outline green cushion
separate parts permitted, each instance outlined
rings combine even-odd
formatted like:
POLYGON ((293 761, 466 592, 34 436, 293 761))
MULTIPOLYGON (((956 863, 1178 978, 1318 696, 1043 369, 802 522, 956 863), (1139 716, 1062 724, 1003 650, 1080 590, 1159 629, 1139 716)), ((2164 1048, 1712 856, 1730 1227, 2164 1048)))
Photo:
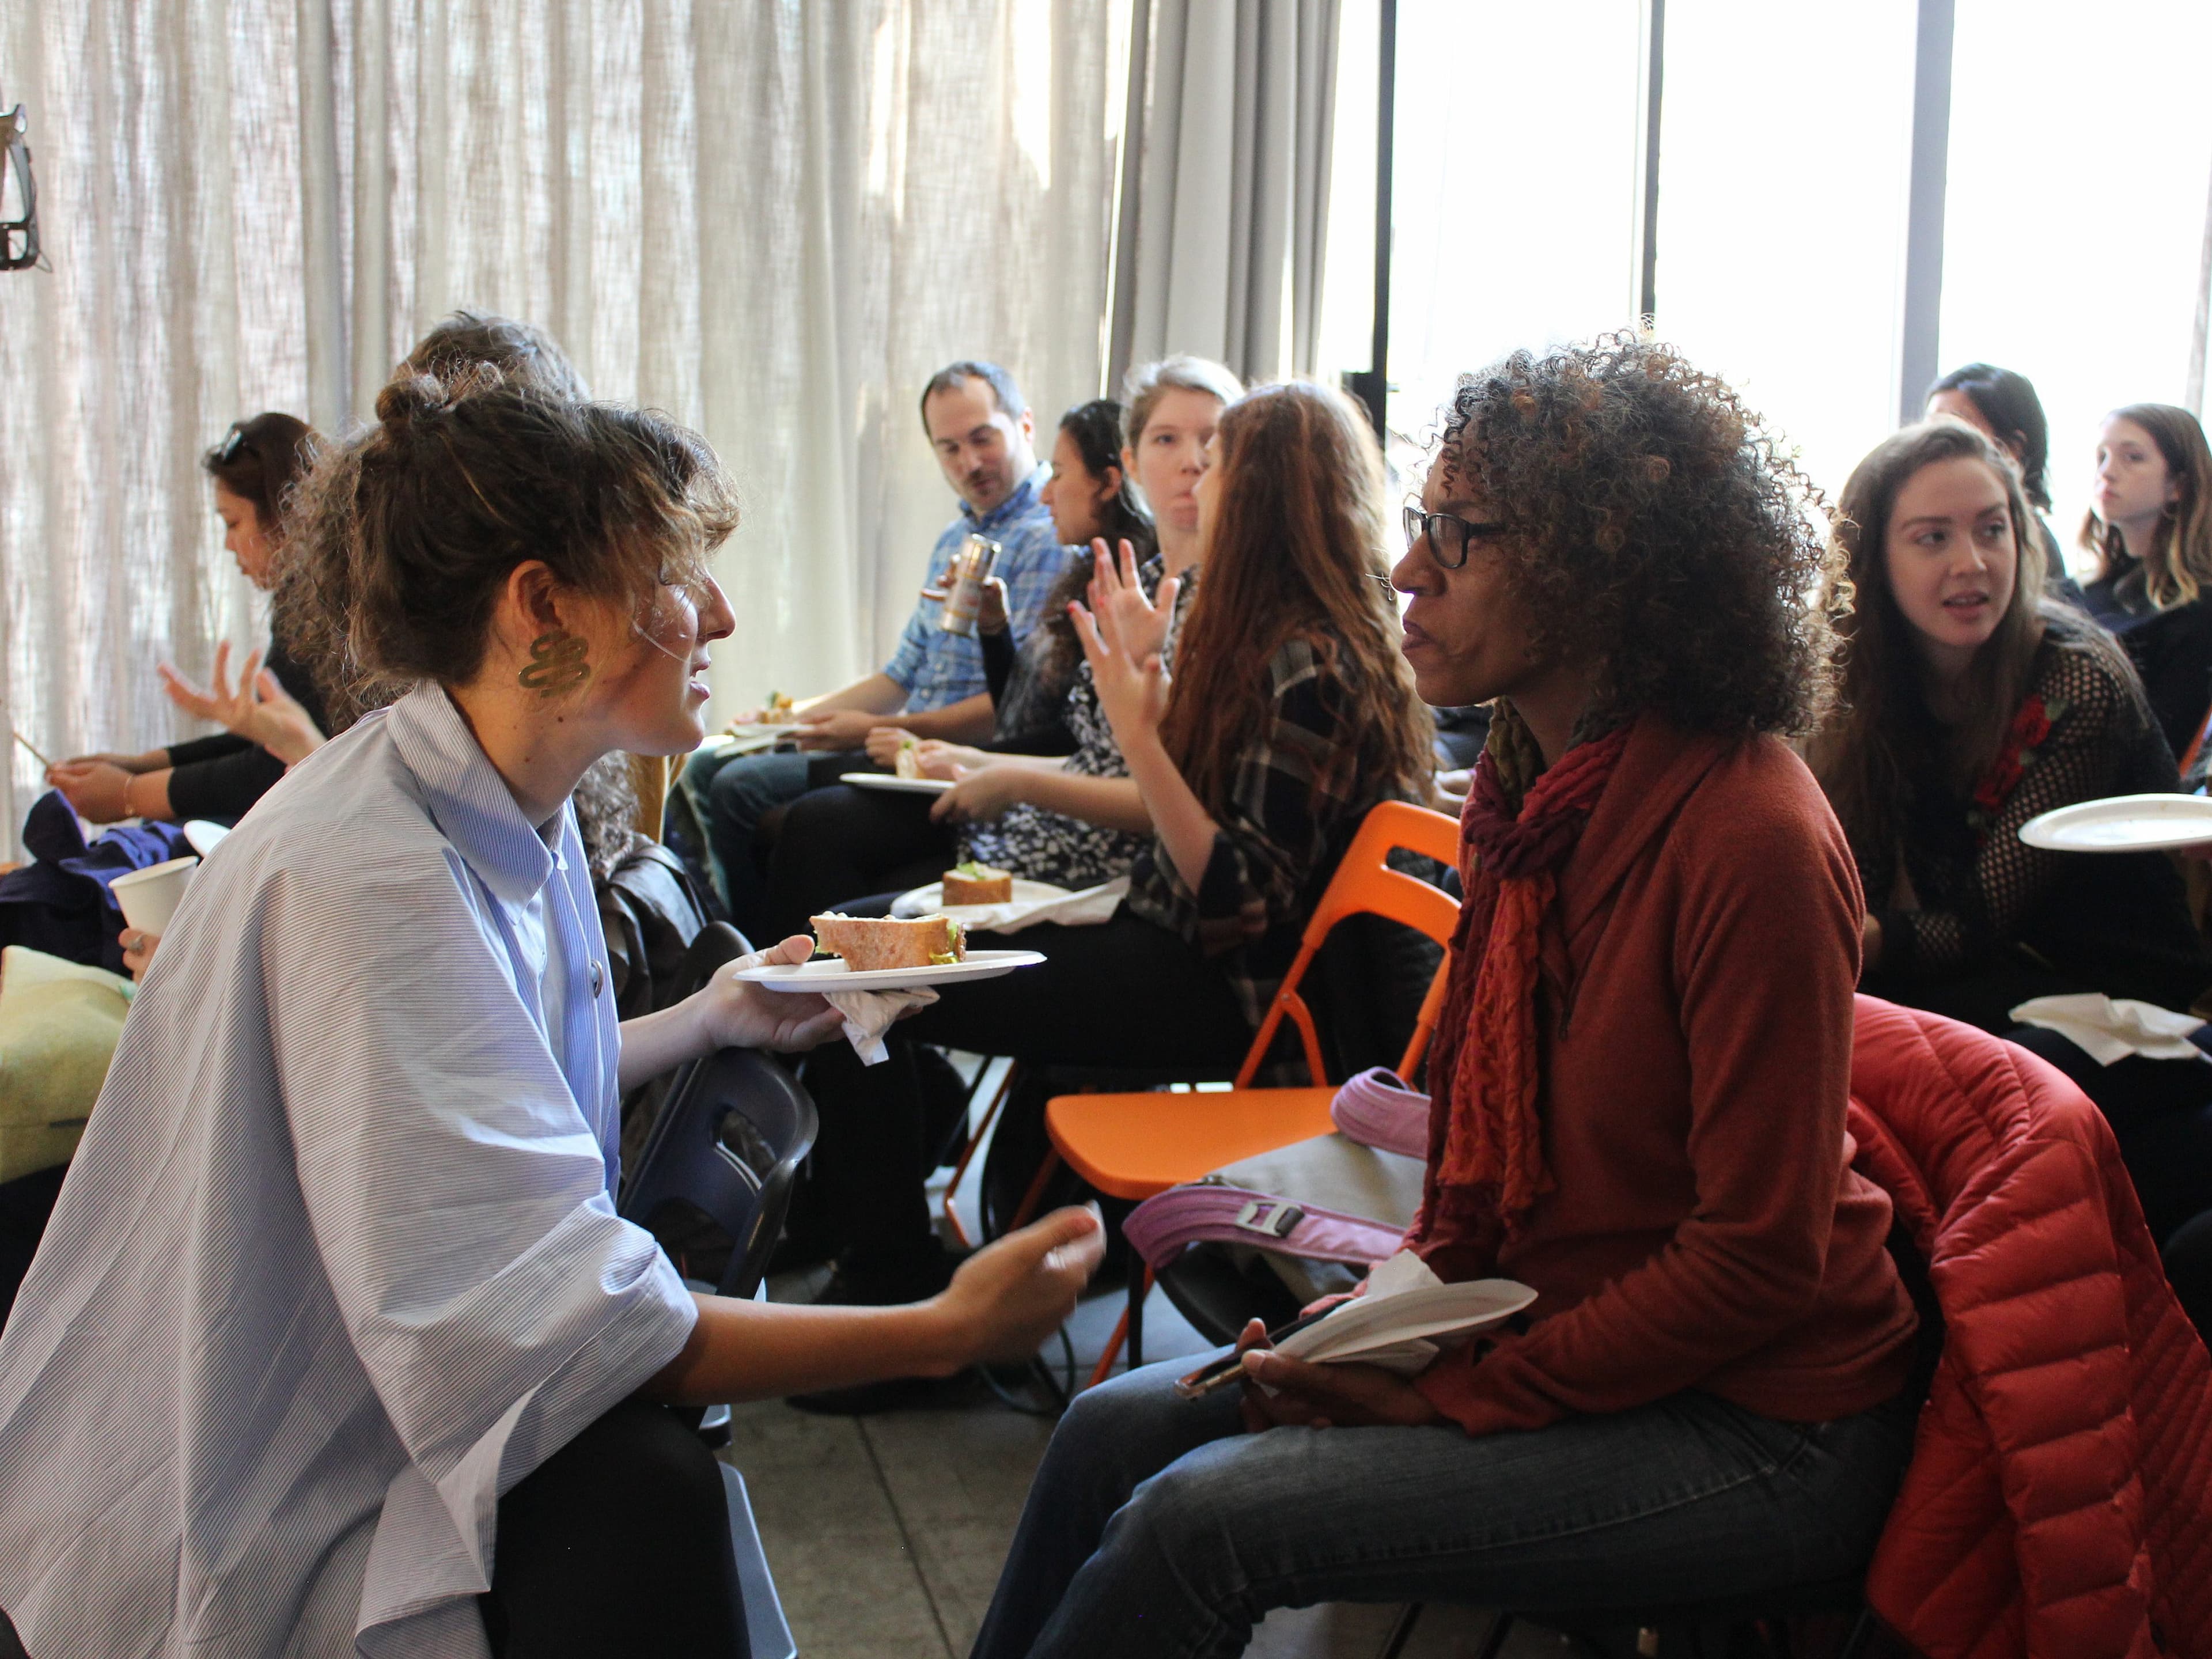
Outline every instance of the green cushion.
POLYGON ((0 951, 0 1182, 65 1162, 72 1156, 106 1073, 135 988, 127 978, 16 946, 0 951))

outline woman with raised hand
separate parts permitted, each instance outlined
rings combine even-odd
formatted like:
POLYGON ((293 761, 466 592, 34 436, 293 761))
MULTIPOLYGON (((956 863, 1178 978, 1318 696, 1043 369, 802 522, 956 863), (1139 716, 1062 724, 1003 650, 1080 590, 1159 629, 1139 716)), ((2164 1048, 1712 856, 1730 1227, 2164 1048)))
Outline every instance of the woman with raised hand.
MULTIPOLYGON (((709 1452, 669 1405, 755 1397, 1030 1352, 1067 1314, 1102 1243, 1091 1214, 1065 1211, 971 1260, 940 1295, 908 1308, 823 1310, 693 1295, 648 1235, 616 1216, 620 1091, 725 1045, 800 1050, 836 1034, 838 1017, 817 999, 769 994, 724 970, 690 1000, 618 1026, 571 791, 605 753, 684 753, 701 740, 708 647, 733 622, 705 561, 733 524, 727 484, 702 441, 659 416, 499 386, 457 392, 429 379, 399 379, 379 394, 376 422, 315 476, 319 585, 353 596, 349 633, 358 672, 414 686, 314 754, 217 849, 194 883, 143 986, 43 1244, 0 1339, 0 1607, 32 1654, 213 1651, 263 1656, 397 1651, 426 1656, 741 1655, 745 1644, 721 1483, 709 1452)), ((809 942, 796 939, 737 964, 800 960, 809 942)))
POLYGON ((1729 389, 1661 346, 1626 335, 1510 359, 1460 383, 1395 582, 1410 595, 1403 649, 1430 706, 1497 705, 1462 823, 1466 900, 1428 1073, 1433 1103, 1425 1202, 1404 1243, 1446 1282, 1504 1275, 1538 1291, 1525 1327, 1444 1352, 1411 1380, 1370 1365, 1312 1366, 1269 1354, 1256 1324, 1243 1340, 1246 1386, 1188 1401, 1171 1390, 1188 1359, 1139 1370, 1079 1395, 1054 1435, 975 1650, 979 1659, 1129 1654, 1235 1655, 1269 1608, 1336 1600, 1593 1608, 1738 1597, 1863 1568, 1909 1452, 1911 1308, 1886 1250, 1889 1202, 1844 1162, 1859 908, 1848 849, 1811 776, 1784 740, 1816 718, 1830 686, 1828 617, 1804 604, 1832 574, 1805 513, 1805 481, 1729 389))
POLYGON ((2097 572, 2084 591, 2091 613, 2119 636, 2141 672, 2147 696, 2170 749, 2177 757, 2188 756, 2212 708, 2212 450, 2195 415, 2174 405, 2148 404, 2125 406, 2107 416, 2100 434, 2092 502, 2081 530, 2081 544, 2097 557, 2097 572))
MULTIPOLYGON (((231 823, 244 814, 297 761, 319 744, 325 727, 322 697, 307 669, 296 660, 281 620, 267 651, 249 653, 233 686, 228 642, 218 647, 211 686, 197 687, 166 664, 159 665, 167 696, 190 715, 226 726, 226 733, 132 755, 106 753, 75 757, 50 768, 47 778, 80 815, 96 823, 135 817, 179 822, 198 817, 231 823)), ((285 544, 284 514, 293 489, 312 465, 319 440, 313 430, 291 416, 270 411, 237 422, 201 462, 212 482, 215 508, 224 526, 224 544, 249 583, 265 592, 276 587, 285 544)))
MULTIPOLYGON (((1188 605, 1171 685, 1162 665, 1170 595, 1158 607, 1102 557, 1097 617, 1078 612, 1098 699, 1133 775, 1110 781, 1139 795, 1145 823, 1122 909, 1097 926, 1036 925, 1012 941, 1045 953, 1046 963, 985 984, 939 986, 939 1000, 893 1029, 887 1062, 863 1069, 848 1053, 826 1048, 808 1064, 807 1083, 823 1115, 816 1180, 846 1247, 830 1296, 855 1302, 902 1299, 942 1280, 952 1265, 932 1233, 922 1185, 925 1115, 909 1048, 927 1042, 1038 1064, 1172 1068, 1195 1079, 1233 1074, 1296 951, 1301 931, 1362 819, 1381 800, 1425 799, 1430 762, 1428 723, 1399 651, 1396 610, 1382 583, 1387 561, 1382 458, 1362 413, 1338 392, 1297 382, 1259 389, 1224 410, 1195 493, 1206 575, 1188 605)), ((886 1407, 920 1390, 884 1388, 811 1402, 827 1410, 886 1407)))
POLYGON ((1838 506, 1835 535, 1856 600, 1848 624, 1843 710, 1809 746, 1810 760, 1845 830, 1866 896, 1863 985, 1872 994, 1966 1021, 2024 1043, 2069 1073, 2112 1121, 2157 1237, 2212 1203, 2212 1076, 2203 1065, 2131 1056, 2105 1066, 2057 1033, 2018 1028, 2010 1011, 2036 997, 2094 993, 2185 1012, 2212 987, 2212 957, 2190 920, 2182 881, 2165 854, 2063 854, 2025 844, 2018 832, 2033 817, 2081 800, 2178 789, 2175 765, 2130 661, 2108 635, 2069 606, 2045 600, 2023 489, 1998 450, 1978 432, 1942 420, 1908 428, 1880 444, 1854 469, 1838 506))

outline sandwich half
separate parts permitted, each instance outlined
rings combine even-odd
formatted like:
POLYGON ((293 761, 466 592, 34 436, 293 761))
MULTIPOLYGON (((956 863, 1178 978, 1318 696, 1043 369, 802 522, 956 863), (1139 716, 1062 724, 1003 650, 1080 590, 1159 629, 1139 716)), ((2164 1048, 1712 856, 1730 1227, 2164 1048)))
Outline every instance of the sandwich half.
POLYGON ((946 872, 942 879, 942 902, 947 905, 992 904, 1008 902, 1012 898, 1012 874, 969 860, 946 872))
POLYGON ((852 918, 832 913, 810 918, 817 939, 816 954, 833 954, 842 958, 854 973, 957 963, 967 958, 962 924, 940 915, 909 920, 852 918))

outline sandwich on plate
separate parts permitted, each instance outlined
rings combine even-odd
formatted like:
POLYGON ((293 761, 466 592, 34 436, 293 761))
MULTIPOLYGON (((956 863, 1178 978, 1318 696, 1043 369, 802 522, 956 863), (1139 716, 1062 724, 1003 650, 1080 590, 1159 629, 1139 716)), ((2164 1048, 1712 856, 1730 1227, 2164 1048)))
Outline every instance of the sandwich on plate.
POLYGON ((968 958, 962 924, 940 915, 909 920, 854 918, 832 912, 809 919, 816 934, 816 955, 837 955, 855 973, 958 963, 968 958))

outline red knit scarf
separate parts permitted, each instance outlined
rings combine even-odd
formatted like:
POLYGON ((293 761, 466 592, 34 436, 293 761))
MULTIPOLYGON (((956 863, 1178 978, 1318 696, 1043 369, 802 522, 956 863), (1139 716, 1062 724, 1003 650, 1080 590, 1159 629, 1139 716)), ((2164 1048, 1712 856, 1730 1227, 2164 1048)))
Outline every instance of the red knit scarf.
POLYGON ((1462 815, 1462 877, 1466 891, 1451 976, 1441 1015, 1431 1085, 1444 1121, 1427 1219, 1448 1211, 1464 1219, 1481 1215, 1507 1239, 1516 1235, 1538 1194, 1551 1189, 1538 1116, 1539 1060, 1535 1008, 1540 927, 1555 897, 1557 874, 1571 855, 1628 741, 1626 725, 1577 745, 1532 781, 1541 760, 1516 713, 1501 701, 1462 815))

